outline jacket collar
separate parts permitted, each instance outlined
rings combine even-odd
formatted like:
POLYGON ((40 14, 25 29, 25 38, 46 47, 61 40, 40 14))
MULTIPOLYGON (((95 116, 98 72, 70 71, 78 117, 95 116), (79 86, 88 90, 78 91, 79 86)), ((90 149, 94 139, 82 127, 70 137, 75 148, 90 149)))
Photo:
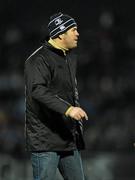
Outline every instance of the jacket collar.
POLYGON ((65 56, 66 56, 66 54, 68 50, 69 49, 63 48, 65 47, 60 47, 54 40, 50 38, 48 42, 49 43, 55 48, 58 49, 62 50, 65 56))
POLYGON ((55 47, 47 41, 46 40, 43 44, 44 47, 51 50, 52 51, 62 56, 64 56, 68 54, 70 54, 68 53, 72 50, 65 51, 67 52, 65 54, 64 52, 61 48, 57 48, 55 47))

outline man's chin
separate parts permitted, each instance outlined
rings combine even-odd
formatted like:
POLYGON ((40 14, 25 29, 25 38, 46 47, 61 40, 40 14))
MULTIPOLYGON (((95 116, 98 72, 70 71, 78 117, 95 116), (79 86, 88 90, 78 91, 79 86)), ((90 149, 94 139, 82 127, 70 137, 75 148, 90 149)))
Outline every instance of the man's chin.
POLYGON ((76 48, 77 47, 77 43, 75 44, 74 44, 73 48, 76 48))
POLYGON ((77 43, 73 44, 72 45, 69 49, 73 49, 77 47, 77 43))

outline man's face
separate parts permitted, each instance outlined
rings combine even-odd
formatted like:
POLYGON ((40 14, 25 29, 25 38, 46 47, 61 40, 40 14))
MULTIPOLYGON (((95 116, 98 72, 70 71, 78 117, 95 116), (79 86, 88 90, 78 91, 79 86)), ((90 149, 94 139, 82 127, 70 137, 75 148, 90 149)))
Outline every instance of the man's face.
POLYGON ((63 34, 62 38, 63 40, 63 44, 65 48, 70 49, 77 47, 77 45, 79 34, 77 30, 77 27, 74 27, 70 28, 67 32, 63 34))

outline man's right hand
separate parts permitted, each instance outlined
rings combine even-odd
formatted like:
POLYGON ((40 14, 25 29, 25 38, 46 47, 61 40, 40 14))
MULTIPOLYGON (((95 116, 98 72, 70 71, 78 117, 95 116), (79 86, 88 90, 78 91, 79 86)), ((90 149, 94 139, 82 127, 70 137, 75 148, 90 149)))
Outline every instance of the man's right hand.
POLYGON ((82 108, 78 107, 75 107, 74 106, 70 107, 70 108, 66 115, 76 120, 84 120, 82 119, 88 120, 88 117, 86 113, 82 108))

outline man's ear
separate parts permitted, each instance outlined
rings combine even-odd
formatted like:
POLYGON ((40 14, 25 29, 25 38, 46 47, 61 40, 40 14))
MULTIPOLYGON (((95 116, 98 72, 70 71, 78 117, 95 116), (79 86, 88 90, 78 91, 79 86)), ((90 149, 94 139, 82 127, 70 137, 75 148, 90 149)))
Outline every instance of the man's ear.
POLYGON ((62 33, 60 36, 59 34, 59 39, 62 39, 63 35, 62 33))

